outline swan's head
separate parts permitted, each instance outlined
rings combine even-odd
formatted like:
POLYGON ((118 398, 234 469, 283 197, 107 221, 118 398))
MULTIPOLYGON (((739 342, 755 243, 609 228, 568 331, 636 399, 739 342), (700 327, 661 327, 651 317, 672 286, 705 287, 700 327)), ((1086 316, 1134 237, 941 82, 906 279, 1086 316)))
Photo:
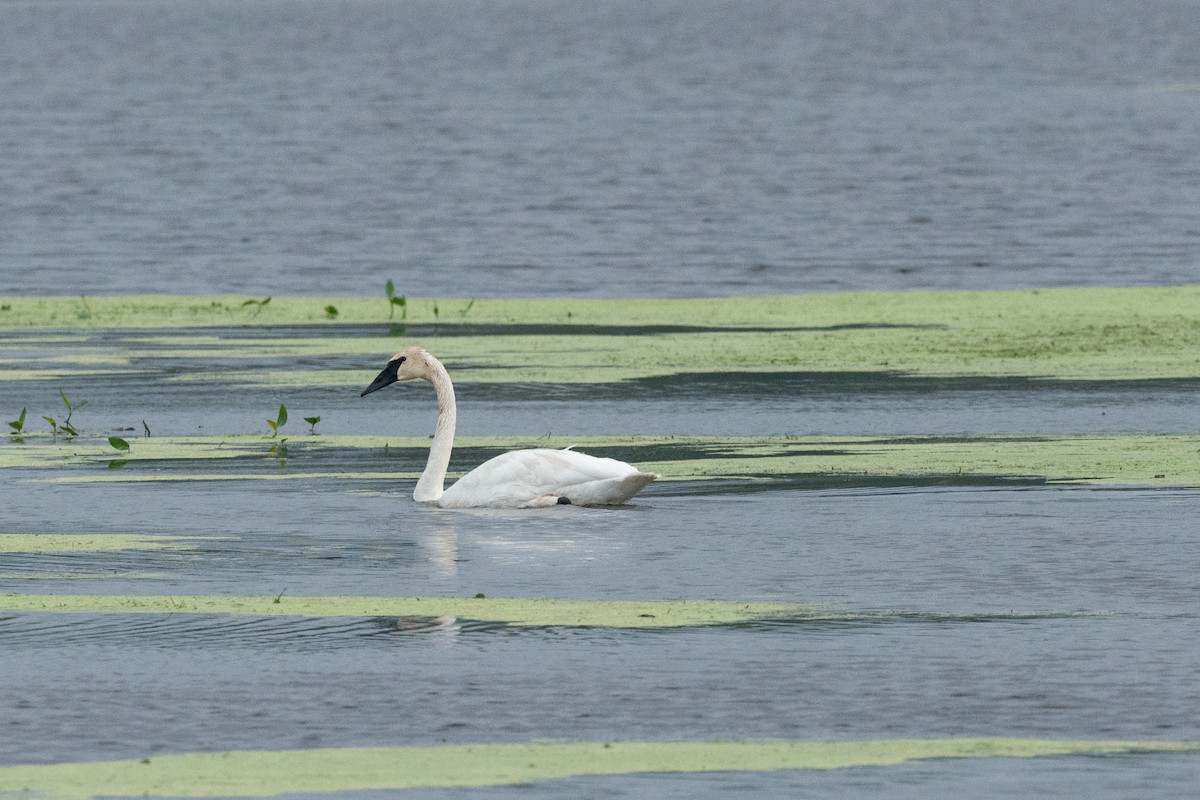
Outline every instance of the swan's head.
POLYGON ((431 361, 432 357, 424 349, 414 346, 395 354, 370 385, 359 396, 364 396, 398 381, 405 381, 417 379, 429 379, 432 371, 431 361))

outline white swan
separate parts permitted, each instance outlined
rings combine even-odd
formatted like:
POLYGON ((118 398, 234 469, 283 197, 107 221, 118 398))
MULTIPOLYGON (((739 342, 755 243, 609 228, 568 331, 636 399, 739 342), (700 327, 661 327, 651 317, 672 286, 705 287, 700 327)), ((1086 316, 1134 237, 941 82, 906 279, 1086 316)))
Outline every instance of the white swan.
POLYGON ((393 356, 375 379, 359 396, 364 396, 398 381, 425 379, 434 385, 438 401, 438 418, 427 464, 412 495, 415 501, 445 508, 495 507, 522 508, 564 504, 587 505, 618 505, 626 502, 657 477, 618 460, 591 456, 571 450, 529 449, 508 452, 490 459, 461 478, 448 489, 443 488, 452 449, 456 422, 456 402, 452 384, 444 365, 421 347, 410 347, 393 356))

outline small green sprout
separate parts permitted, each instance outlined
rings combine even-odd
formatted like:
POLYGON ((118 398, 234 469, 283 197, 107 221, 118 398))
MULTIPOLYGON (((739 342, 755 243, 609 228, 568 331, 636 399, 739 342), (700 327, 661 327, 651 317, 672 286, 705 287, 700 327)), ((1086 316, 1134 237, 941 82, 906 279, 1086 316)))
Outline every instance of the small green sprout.
POLYGON ((110 436, 108 439, 109 444, 114 448, 121 451, 129 451, 130 447, 129 442, 120 437, 114 436, 110 436))
POLYGON ((22 433, 26 416, 26 408, 23 407, 17 419, 13 421, 7 422, 8 426, 12 428, 12 435, 18 435, 22 433))
POLYGON ((397 296, 395 293, 395 287, 393 281, 389 279, 386 283, 385 288, 386 295, 389 301, 389 319, 393 319, 395 308, 400 307, 402 314, 402 319, 407 320, 407 305, 405 296, 397 296))
POLYGON ((249 299, 241 303, 241 307, 251 306, 251 305, 255 306, 254 316, 257 316, 270 302, 272 298, 269 296, 261 300, 249 299))
POLYGON ((281 405, 276 419, 266 419, 267 423, 273 431, 272 436, 274 437, 278 435, 280 429, 287 421, 287 413, 286 406, 282 404, 281 405))
POLYGON ((55 425, 52 418, 44 417, 47 421, 51 422, 53 431, 56 436, 60 432, 70 437, 75 437, 80 434, 71 421, 74 410, 82 408, 86 405, 85 401, 74 406, 64 391, 60 389, 60 396, 67 410, 67 417, 60 423, 55 425))
POLYGON ((338 309, 333 305, 327 305, 324 310, 326 315, 328 319, 335 319, 338 317, 339 313, 338 309))
POLYGON ((464 308, 463 308, 458 312, 461 318, 465 321, 466 316, 471 310, 475 304, 476 300, 475 299, 471 299, 464 308))
POLYGON ((304 421, 310 424, 310 434, 316 435, 315 427, 317 423, 321 422, 321 416, 317 415, 318 416, 307 417, 303 417, 304 421))

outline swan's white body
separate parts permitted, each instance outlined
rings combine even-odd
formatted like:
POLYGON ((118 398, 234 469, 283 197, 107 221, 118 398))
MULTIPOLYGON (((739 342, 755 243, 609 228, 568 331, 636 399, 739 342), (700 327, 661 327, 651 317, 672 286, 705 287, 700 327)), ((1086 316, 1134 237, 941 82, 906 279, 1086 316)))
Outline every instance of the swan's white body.
POLYGON ((452 383, 442 363, 421 348, 411 347, 395 355, 363 395, 398 381, 422 379, 432 382, 438 397, 438 418, 428 461, 414 492, 414 501, 446 508, 475 508, 479 507, 526 508, 568 503, 576 505, 617 505, 625 503, 658 476, 614 459, 595 457, 571 450, 531 449, 508 452, 488 460, 446 489, 444 483, 452 449, 456 422, 456 404, 452 383))

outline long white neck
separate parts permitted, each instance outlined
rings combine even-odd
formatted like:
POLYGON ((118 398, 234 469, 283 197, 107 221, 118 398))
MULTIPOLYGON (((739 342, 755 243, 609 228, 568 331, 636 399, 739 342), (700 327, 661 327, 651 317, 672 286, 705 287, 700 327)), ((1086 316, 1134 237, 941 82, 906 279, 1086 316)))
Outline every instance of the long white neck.
POLYGON ((437 359, 427 355, 432 374, 427 378, 434 386, 438 402, 438 417, 427 463, 414 491, 413 497, 416 502, 436 502, 444 493, 444 482, 451 456, 456 424, 456 404, 453 386, 445 368, 437 359))

